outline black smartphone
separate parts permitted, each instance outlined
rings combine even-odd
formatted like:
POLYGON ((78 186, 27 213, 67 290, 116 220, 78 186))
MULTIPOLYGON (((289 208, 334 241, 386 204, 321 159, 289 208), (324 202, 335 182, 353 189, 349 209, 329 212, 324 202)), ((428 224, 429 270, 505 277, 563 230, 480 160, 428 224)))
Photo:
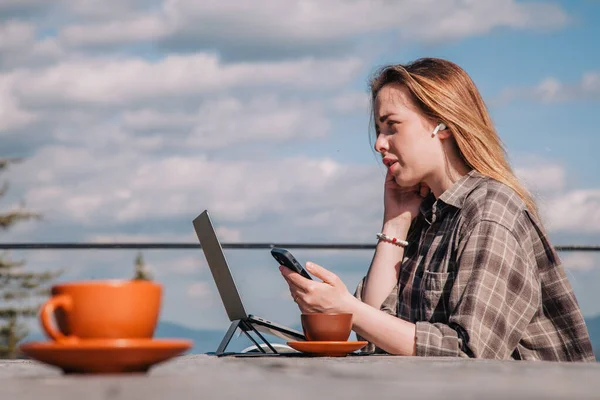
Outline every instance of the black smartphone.
POLYGON ((308 273, 295 258, 288 250, 274 247, 270 250, 272 255, 280 264, 285 266, 293 271, 298 273, 304 277, 312 280, 311 276, 308 273))

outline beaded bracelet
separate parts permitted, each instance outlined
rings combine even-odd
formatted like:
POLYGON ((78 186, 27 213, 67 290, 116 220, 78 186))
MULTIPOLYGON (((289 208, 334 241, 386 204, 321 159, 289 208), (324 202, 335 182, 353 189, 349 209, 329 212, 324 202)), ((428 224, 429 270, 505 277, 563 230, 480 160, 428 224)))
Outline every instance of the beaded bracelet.
POLYGON ((400 247, 404 247, 408 246, 409 243, 407 241, 398 239, 397 238, 388 236, 382 233, 377 233, 377 238, 384 241, 391 243, 400 247))

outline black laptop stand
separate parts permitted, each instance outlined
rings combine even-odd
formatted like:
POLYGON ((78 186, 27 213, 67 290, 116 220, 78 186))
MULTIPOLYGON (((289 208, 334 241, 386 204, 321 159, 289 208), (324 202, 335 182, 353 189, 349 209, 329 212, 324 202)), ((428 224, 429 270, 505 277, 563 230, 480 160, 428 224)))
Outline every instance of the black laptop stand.
POLYGON ((239 319, 233 321, 228 329, 219 346, 216 352, 216 356, 223 356, 233 353, 226 353, 225 350, 236 332, 239 329, 254 343, 261 353, 267 353, 250 334, 250 332, 254 332, 273 353, 278 354, 276 350, 254 326, 253 322, 247 319, 239 319))

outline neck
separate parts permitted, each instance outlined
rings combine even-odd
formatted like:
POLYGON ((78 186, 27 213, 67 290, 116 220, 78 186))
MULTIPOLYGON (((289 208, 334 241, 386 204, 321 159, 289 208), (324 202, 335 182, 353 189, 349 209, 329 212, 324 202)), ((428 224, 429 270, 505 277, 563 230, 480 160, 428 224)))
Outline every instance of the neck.
POLYGON ((436 198, 438 198, 447 190, 459 179, 471 170, 457 153, 453 151, 445 151, 445 162, 436 169, 425 181, 430 188, 436 198))

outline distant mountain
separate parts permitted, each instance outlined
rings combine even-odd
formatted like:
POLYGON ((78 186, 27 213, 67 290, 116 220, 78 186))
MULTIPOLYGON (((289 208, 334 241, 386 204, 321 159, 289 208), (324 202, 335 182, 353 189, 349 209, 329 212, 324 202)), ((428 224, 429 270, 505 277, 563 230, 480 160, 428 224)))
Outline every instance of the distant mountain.
POLYGON ((227 330, 213 330, 195 329, 171 322, 165 321, 161 321, 158 325, 155 334, 155 338, 182 338, 194 340, 194 347, 187 353, 195 354, 199 354, 216 351, 219 344, 226 331, 227 330))
MULTIPOLYGON (((166 321, 160 321, 156 329, 154 337, 166 339, 166 338, 189 339, 194 342, 194 346, 185 354, 202 354, 216 351, 222 339, 226 332, 227 327, 222 330, 218 330, 196 329, 172 322, 166 321)), ((243 333, 240 335, 234 336, 227 348, 227 351, 239 351, 253 344, 243 333)), ((33 331, 21 342, 40 341, 45 341, 49 339, 41 332, 37 331, 33 331)), ((270 337, 267 339, 273 343, 283 343, 282 339, 270 337)))
MULTIPOLYGON (((158 325, 155 334, 155 338, 182 338, 194 340, 194 346, 187 354, 202 354, 216 351, 217 348, 226 331, 226 327, 222 330, 216 330, 194 329, 177 323, 166 321, 161 321, 158 325)), ((586 322, 596 357, 597 361, 600 361, 600 315, 586 318, 586 322)), ((227 349, 229 351, 239 351, 253 344, 242 334, 233 338, 227 349)), ((48 339, 41 332, 32 332, 24 341, 44 341, 48 339)), ((273 343, 285 343, 279 338, 269 336, 268 340, 273 343)), ((301 327, 293 326, 294 329, 301 330, 301 327)))

